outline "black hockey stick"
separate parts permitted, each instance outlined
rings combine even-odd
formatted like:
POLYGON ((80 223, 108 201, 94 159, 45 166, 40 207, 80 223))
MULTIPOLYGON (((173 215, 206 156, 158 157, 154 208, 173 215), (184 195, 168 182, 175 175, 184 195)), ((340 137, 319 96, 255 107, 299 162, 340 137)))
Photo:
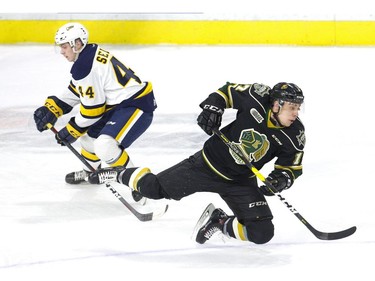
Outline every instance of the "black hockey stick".
POLYGON ((257 177, 260 180, 264 183, 269 190, 271 192, 278 197, 293 214, 319 239, 324 240, 332 240, 341 239, 349 236, 353 234, 356 230, 356 226, 341 231, 335 232, 322 232, 317 230, 311 225, 307 221, 293 206, 289 204, 286 200, 280 193, 276 191, 272 184, 252 165, 244 151, 242 150, 242 146, 236 144, 230 141, 217 127, 213 129, 214 134, 220 138, 233 152, 237 154, 246 165, 257 177))
MULTIPOLYGON (((141 221, 149 221, 153 220, 153 219, 161 216, 167 211, 168 207, 168 204, 162 211, 158 212, 142 213, 138 212, 135 208, 131 206, 131 204, 126 201, 117 190, 112 187, 109 183, 106 183, 106 187, 110 190, 115 197, 119 199, 120 202, 124 205, 141 221)), ((87 168, 92 172, 96 171, 95 170, 79 152, 69 143, 63 140, 63 144, 68 147, 87 168)), ((56 135, 58 132, 50 123, 46 126, 56 135)))

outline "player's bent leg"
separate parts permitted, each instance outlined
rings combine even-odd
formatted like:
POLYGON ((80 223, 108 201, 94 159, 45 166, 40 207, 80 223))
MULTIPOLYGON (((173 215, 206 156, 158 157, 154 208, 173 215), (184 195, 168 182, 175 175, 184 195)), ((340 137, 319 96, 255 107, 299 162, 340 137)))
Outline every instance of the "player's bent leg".
MULTIPOLYGON (((100 135, 98 139, 97 143, 106 142, 109 144, 108 148, 114 150, 110 151, 96 152, 99 154, 110 155, 110 159, 104 160, 111 166, 117 166, 121 165, 127 167, 127 168, 134 167, 129 158, 125 150, 127 148, 147 130, 151 123, 153 118, 153 113, 151 112, 146 113, 135 107, 118 107, 114 112, 106 124, 101 131, 100 135), (122 150, 120 153, 118 149, 122 150)), ((146 199, 137 191, 133 190, 132 193, 133 200, 143 205, 146 203, 146 199)), ((99 150, 103 147, 107 147, 102 145, 98 145, 99 150)))
POLYGON ((120 147, 118 142, 112 136, 102 134, 94 141, 95 151, 99 158, 107 164, 111 166, 122 166, 127 167, 127 165, 132 166, 130 159, 126 151, 120 147))
MULTIPOLYGON (((112 137, 108 135, 102 134, 98 138, 95 142, 96 151, 98 155, 100 155, 101 159, 111 166, 121 166, 126 168, 133 167, 133 163, 131 162, 130 158, 125 149, 120 146, 117 140, 112 137)), ((147 202, 140 193, 134 190, 132 192, 132 197, 135 202, 138 202, 143 205, 147 202)))
POLYGON ((227 236, 243 241, 248 241, 252 242, 256 244, 264 244, 268 242, 273 238, 274 234, 274 227, 271 219, 258 220, 250 221, 246 222, 246 225, 240 223, 236 217, 232 216, 228 216, 224 211, 219 208, 214 210, 205 224, 201 226, 197 233, 196 238, 197 243, 203 244, 212 237, 215 233, 220 232, 227 236))
POLYGON ((273 238, 274 234, 274 226, 271 219, 266 219, 246 221, 242 223, 239 222, 236 217, 232 217, 226 224, 224 231, 224 233, 231 237, 244 241, 248 241, 252 242, 256 244, 264 244, 268 242, 273 238))
POLYGON ((118 181, 128 186, 132 189, 139 192, 144 196, 151 199, 162 199, 166 197, 163 194, 162 187, 159 182, 157 176, 152 173, 149 168, 145 168, 139 167, 141 168, 130 168, 126 170, 119 174, 118 181))

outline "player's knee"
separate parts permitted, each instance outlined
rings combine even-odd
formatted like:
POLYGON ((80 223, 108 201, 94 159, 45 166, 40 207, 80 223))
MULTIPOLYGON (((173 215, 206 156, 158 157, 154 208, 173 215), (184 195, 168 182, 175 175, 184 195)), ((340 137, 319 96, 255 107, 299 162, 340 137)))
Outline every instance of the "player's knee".
POLYGON ((138 189, 142 194, 148 198, 153 199, 161 199, 166 198, 163 193, 163 191, 162 187, 159 182, 156 175, 152 174, 153 173, 148 173, 140 179, 137 185, 138 185, 138 189))
POLYGON ((80 141, 81 147, 87 151, 91 152, 92 154, 95 151, 94 144, 95 139, 89 136, 87 135, 89 134, 84 134, 84 135, 80 137, 80 141))
POLYGON ((271 220, 262 220, 260 221, 255 221, 246 224, 247 234, 249 241, 250 241, 256 244, 264 244, 268 242, 273 238, 274 234, 274 226, 271 220))
POLYGON ((103 161, 104 161, 109 164, 115 161, 121 155, 122 151, 118 143, 115 139, 108 135, 101 135, 94 141, 95 151, 96 155, 103 161))

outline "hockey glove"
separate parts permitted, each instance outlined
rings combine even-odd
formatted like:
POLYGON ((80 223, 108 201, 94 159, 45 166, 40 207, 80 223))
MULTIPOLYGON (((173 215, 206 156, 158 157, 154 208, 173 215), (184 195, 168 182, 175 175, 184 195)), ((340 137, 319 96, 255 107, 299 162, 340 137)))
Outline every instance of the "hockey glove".
POLYGON ((64 142, 67 143, 72 143, 76 141, 79 137, 83 135, 86 131, 85 129, 79 127, 75 122, 75 118, 73 117, 66 126, 57 133, 55 137, 57 141, 57 143, 63 146, 65 145, 64 142))
MULTIPOLYGON (((275 190, 275 192, 280 192, 287 189, 291 187, 293 183, 293 179, 290 174, 286 171, 282 170, 274 170, 268 175, 267 180, 271 183, 275 190)), ((269 196, 273 196, 274 194, 267 186, 263 185, 259 187, 261 188, 260 189, 264 195, 269 196)))
POLYGON ((225 111, 223 109, 216 106, 206 104, 206 105, 203 106, 203 110, 199 116, 198 116, 197 121, 198 125, 203 129, 204 133, 205 131, 208 135, 212 135, 212 129, 215 128, 219 128, 221 124, 222 119, 222 115, 225 111))
POLYGON ((76 141, 78 139, 74 137, 74 136, 70 134, 67 128, 68 127, 65 127, 59 131, 55 136, 57 143, 63 146, 65 146, 64 142, 68 143, 72 143, 76 141))
POLYGON ((50 123, 53 125, 56 123, 57 119, 56 115, 45 106, 40 106, 34 113, 34 120, 36 124, 37 129, 41 132, 48 129, 46 126, 49 122, 50 123))

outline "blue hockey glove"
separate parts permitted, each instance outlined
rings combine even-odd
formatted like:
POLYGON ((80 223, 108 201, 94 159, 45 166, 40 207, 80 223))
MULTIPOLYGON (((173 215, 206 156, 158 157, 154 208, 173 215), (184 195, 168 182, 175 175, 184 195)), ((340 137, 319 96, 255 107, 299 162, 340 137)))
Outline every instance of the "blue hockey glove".
POLYGON ((68 143, 72 143, 74 142, 80 137, 84 134, 85 134, 88 128, 82 128, 77 125, 75 121, 75 117, 72 117, 66 126, 57 133, 55 137, 57 141, 57 143, 63 146, 65 145, 64 142, 68 143))
POLYGON ((54 113, 49 110, 46 106, 40 106, 34 113, 34 120, 36 124, 37 129, 41 132, 48 129, 46 126, 49 122, 50 123, 53 125, 56 123, 57 119, 57 118, 54 113))
POLYGON ((59 131, 55 136, 57 143, 63 146, 65 146, 64 142, 70 143, 70 144, 75 142, 78 139, 71 134, 70 133, 67 127, 65 127, 59 131))
MULTIPOLYGON (((267 180, 271 183, 277 193, 287 189, 291 187, 293 183, 293 179, 290 174, 286 171, 280 170, 274 170, 268 175, 267 180)), ((268 189, 267 185, 264 185, 260 186, 260 189, 264 195, 269 196, 270 196, 274 195, 274 193, 268 189)))

